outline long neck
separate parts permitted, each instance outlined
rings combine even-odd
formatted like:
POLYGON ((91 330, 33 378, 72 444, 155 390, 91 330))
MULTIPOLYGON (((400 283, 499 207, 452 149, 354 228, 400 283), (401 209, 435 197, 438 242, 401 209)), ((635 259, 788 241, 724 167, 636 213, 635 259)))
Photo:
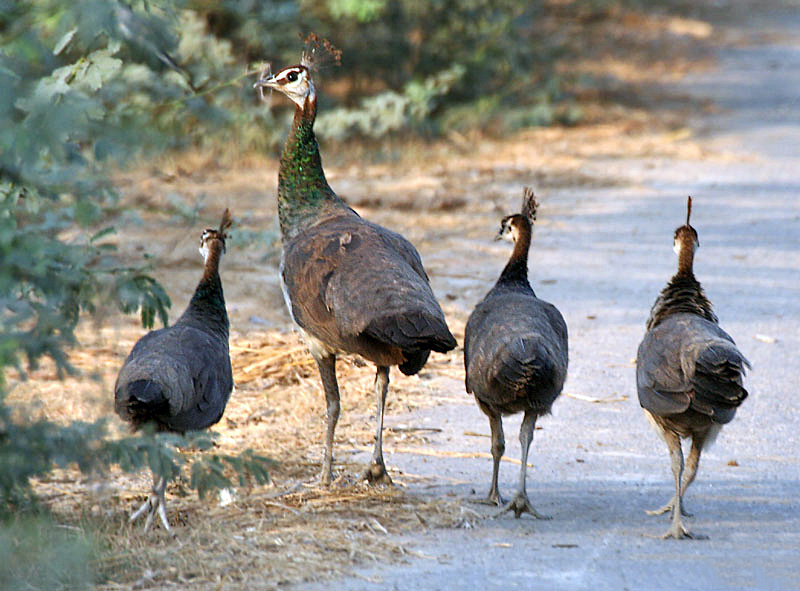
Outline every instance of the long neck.
POLYGON ((280 226, 284 238, 292 236, 298 231, 315 220, 322 212, 333 207, 340 207, 344 205, 331 189, 326 180, 323 169, 317 141, 313 129, 316 113, 316 98, 311 94, 302 107, 298 106, 295 113, 293 124, 283 151, 280 162, 278 192, 278 207, 280 226))
POLYGON ((685 244, 679 249, 678 262, 678 268, 677 275, 681 276, 694 278, 693 269, 694 247, 690 245, 685 244))
POLYGON ((181 318, 199 320, 202 324, 227 335, 229 328, 229 324, 219 270, 219 265, 223 249, 222 244, 219 240, 212 240, 209 244, 209 252, 205 263, 204 274, 198 284, 187 308, 181 318))
POLYGON ((516 226, 517 233, 512 254, 500 277, 499 282, 516 282, 528 285, 528 255, 531 242, 531 226, 527 219, 524 220, 516 226))

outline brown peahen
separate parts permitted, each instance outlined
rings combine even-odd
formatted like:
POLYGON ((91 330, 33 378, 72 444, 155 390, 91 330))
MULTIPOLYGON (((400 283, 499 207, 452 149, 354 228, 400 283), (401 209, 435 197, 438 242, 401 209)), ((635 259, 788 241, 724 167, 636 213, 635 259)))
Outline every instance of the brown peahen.
POLYGON ((695 477, 702 450, 711 444, 723 426, 732 420, 738 407, 748 395, 743 385, 743 375, 750 364, 737 348, 732 338, 718 326, 718 319, 693 272, 693 259, 699 244, 697 232, 689 223, 692 201, 689 196, 686 223, 674 232, 674 249, 678 256, 678 270, 660 294, 652 308, 646 325, 647 331, 637 352, 637 385, 639 400, 648 419, 665 441, 669 449, 675 484, 675 495, 664 507, 647 513, 653 515, 672 511, 672 523, 664 537, 681 538, 694 537, 682 522, 682 516, 690 516, 683 508, 683 496, 695 477), (691 438, 691 447, 685 467, 681 438, 691 438))
POLYGON ((255 87, 279 90, 296 104, 293 123, 281 157, 278 184, 278 209, 282 240, 281 281, 289 312, 318 366, 327 402, 327 427, 321 482, 328 485, 332 480, 333 441, 340 410, 340 399, 335 369, 337 354, 354 353, 376 364, 377 426, 372 464, 363 476, 369 481, 391 483, 382 454, 382 429, 390 366, 397 365, 405 375, 417 374, 424 365, 431 351, 445 353, 457 346, 430 286, 418 252, 403 236, 362 218, 336 195, 326 180, 313 127, 317 111, 317 96, 312 74, 313 59, 324 51, 337 57, 338 52, 327 43, 312 39, 300 63, 261 77, 255 87))
POLYGON ((482 301, 477 304, 466 325, 464 354, 467 392, 473 393, 480 408, 489 418, 492 441, 493 470, 488 502, 504 506, 501 512, 513 511, 518 519, 524 511, 538 518, 546 518, 534 509, 526 493, 527 458, 537 418, 550 412, 552 405, 561 392, 567 374, 568 362, 568 333, 566 323, 556 307, 536 296, 528 281, 528 257, 537 205, 532 191, 526 188, 521 213, 504 217, 497 239, 511 240, 514 244, 513 252, 499 279, 482 301), (518 490, 514 499, 505 505, 498 489, 499 464, 505 448, 501 416, 525 412, 520 429, 521 461, 518 490))

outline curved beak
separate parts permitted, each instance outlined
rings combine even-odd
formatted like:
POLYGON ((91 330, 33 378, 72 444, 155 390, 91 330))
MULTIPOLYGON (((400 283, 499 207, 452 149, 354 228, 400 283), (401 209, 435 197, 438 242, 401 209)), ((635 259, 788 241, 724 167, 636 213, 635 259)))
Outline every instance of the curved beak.
POLYGON ((501 241, 503 237, 502 230, 502 228, 495 236, 493 240, 496 241, 501 241))

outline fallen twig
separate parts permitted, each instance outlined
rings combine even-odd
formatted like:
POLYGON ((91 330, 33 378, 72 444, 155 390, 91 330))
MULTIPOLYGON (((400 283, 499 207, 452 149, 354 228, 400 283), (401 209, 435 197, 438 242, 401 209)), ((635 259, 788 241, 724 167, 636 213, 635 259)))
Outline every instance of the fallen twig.
POLYGON ((608 403, 624 401, 628 399, 628 395, 621 395, 616 397, 598 398, 588 396, 579 394, 564 392, 564 395, 575 399, 587 402, 596 403, 608 403))

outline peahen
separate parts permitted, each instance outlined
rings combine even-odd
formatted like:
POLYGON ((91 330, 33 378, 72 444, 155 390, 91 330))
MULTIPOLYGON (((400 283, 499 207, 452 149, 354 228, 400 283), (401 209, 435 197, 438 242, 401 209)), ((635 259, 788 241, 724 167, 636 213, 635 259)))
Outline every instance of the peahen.
MULTIPOLYGON (((200 252, 205 261, 204 272, 187 308, 174 325, 147 333, 135 345, 122 366, 115 385, 115 411, 136 430, 147 424, 152 424, 156 430, 180 433, 207 428, 221 419, 233 387, 233 380, 229 352, 229 324, 219 271, 220 258, 225 251, 226 232, 231 224, 230 214, 226 208, 218 229, 206 229, 201 236, 200 252)), ((165 506, 166 478, 154 474, 154 484, 150 498, 130 516, 132 522, 147 511, 146 531, 156 513, 165 529, 169 530, 165 506)))
POLYGON ((689 223, 692 201, 688 198, 686 223, 674 232, 674 249, 678 256, 678 270, 660 294, 652 308, 646 326, 647 332, 638 348, 637 359, 637 385, 639 400, 647 417, 665 441, 669 449, 676 492, 668 504, 648 514, 672 513, 672 523, 664 537, 678 538, 695 537, 684 525, 681 518, 689 515, 683 508, 683 496, 695 477, 702 450, 713 442, 723 425, 732 420, 738 407, 748 395, 743 385, 744 371, 751 366, 727 333, 720 328, 711 304, 693 273, 693 258, 699 244, 697 232, 689 223), (691 438, 691 447, 685 468, 681 438, 691 438))
POLYGON ((279 90, 296 104, 293 122, 280 161, 278 185, 278 209, 282 243, 280 274, 285 300, 292 318, 318 366, 327 404, 327 428, 323 463, 320 478, 322 484, 331 484, 334 434, 340 411, 340 399, 335 369, 337 354, 354 353, 376 364, 377 424, 372 462, 364 477, 370 482, 392 483, 383 460, 382 445, 383 416, 389 381, 389 367, 395 365, 406 375, 416 374, 424 365, 431 351, 445 353, 457 346, 430 286, 418 252, 403 236, 362 218, 334 193, 326 180, 314 131, 314 123, 317 112, 317 97, 312 72, 314 62, 322 52, 338 57, 338 52, 327 43, 312 38, 300 64, 287 67, 271 75, 263 75, 255 85, 261 93, 266 88, 279 90))
POLYGON ((489 418, 492 442, 493 470, 488 502, 504 506, 501 512, 513 511, 518 519, 524 511, 543 519, 530 503, 526 491, 527 458, 537 418, 550 412, 552 405, 561 392, 567 374, 568 362, 568 333, 565 321, 556 307, 536 296, 528 281, 528 256, 537 205, 532 191, 526 188, 521 213, 507 216, 502 221, 497 239, 511 240, 514 244, 513 252, 495 285, 473 311, 466 325, 464 355, 467 391, 473 394, 480 408, 489 418), (520 428, 521 464, 518 489, 514 499, 505 505, 498 489, 499 464, 505 448, 501 416, 524 411, 524 417, 520 428))

